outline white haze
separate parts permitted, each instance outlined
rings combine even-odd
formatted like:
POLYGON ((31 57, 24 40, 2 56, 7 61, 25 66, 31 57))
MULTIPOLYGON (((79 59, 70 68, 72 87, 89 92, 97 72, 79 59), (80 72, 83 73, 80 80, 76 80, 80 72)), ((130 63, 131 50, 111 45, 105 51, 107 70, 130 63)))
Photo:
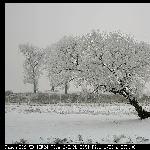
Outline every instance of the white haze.
MULTIPOLYGON (((26 84, 23 83, 23 56, 19 53, 18 46, 20 44, 29 42, 37 46, 45 48, 47 46, 55 42, 65 35, 81 35, 85 33, 89 32, 93 29, 99 29, 102 31, 108 31, 120 30, 123 32, 128 33, 134 36, 137 40, 140 40, 150 42, 150 22, 149 18, 150 10, 150 4, 142 4, 138 3, 132 4, 120 4, 122 3, 114 4, 98 3, 92 4, 66 3, 57 3, 49 4, 51 3, 44 4, 40 3, 35 4, 29 3, 23 4, 25 3, 6 3, 5 6, 5 90, 12 90, 16 92, 32 91, 32 85, 26 84)), ((43 75, 40 80, 40 84, 39 89, 42 91, 48 90, 50 88, 48 83, 48 79, 43 75)), ((150 82, 146 84, 145 92, 150 93, 150 82)), ((70 90, 75 90, 74 86, 71 86, 70 90)))

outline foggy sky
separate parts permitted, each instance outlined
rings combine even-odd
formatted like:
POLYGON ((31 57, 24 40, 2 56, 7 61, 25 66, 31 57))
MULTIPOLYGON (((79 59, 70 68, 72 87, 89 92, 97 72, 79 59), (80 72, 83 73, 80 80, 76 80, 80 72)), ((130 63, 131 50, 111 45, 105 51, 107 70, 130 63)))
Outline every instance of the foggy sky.
MULTIPOLYGON (((12 90, 16 92, 32 91, 32 85, 23 83, 23 56, 19 52, 18 45, 28 42, 36 46, 43 48, 57 41, 65 35, 81 35, 85 33, 89 32, 93 29, 99 29, 102 31, 113 31, 117 30, 134 35, 135 39, 145 41, 150 43, 150 3, 140 4, 141 3, 133 4, 114 4, 96 3, 82 4, 68 3, 70 4, 62 3, 44 3, 46 4, 38 3, 40 4, 24 3, 6 3, 5 6, 5 90, 12 90)), ((39 89, 42 91, 47 90, 49 87, 48 80, 43 75, 40 80, 40 85, 39 89)), ((150 91, 150 85, 149 88, 150 91)))

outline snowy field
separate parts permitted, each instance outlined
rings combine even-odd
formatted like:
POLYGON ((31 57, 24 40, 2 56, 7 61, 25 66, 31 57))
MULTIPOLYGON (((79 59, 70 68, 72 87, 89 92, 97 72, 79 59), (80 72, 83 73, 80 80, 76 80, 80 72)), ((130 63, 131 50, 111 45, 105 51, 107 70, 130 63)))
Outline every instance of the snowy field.
MULTIPOLYGON (((107 143, 121 143, 125 144, 129 143, 150 144, 150 118, 144 120, 140 120, 137 115, 134 109, 131 105, 127 104, 119 103, 109 104, 62 104, 40 105, 31 105, 31 106, 24 104, 19 105, 15 104, 5 105, 5 144, 11 144, 21 140, 21 139, 26 140, 27 143, 32 144, 39 143, 45 144, 68 143, 79 143, 90 144, 101 143, 99 144, 107 143)), ((143 106, 145 109, 150 111, 150 104, 146 106, 143 106)))

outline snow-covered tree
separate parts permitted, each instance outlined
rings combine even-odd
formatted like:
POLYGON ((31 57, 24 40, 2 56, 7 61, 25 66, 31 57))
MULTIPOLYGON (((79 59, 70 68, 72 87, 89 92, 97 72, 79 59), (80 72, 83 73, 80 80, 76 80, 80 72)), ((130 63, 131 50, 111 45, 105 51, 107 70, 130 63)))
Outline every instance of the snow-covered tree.
POLYGON ((74 79, 79 85, 86 82, 87 86, 89 84, 95 88, 95 90, 102 89, 115 94, 119 94, 125 97, 129 102, 134 107, 138 114, 138 116, 142 119, 150 117, 150 112, 148 112, 141 107, 138 102, 138 97, 139 97, 144 86, 145 82, 150 76, 150 45, 144 42, 139 42, 129 35, 118 32, 102 33, 98 31, 100 30, 95 31, 93 30, 92 32, 82 36, 83 37, 78 38, 70 36, 66 37, 66 36, 53 45, 53 52, 51 49, 49 56, 51 56, 51 59, 49 59, 49 70, 50 76, 56 86, 70 81, 74 79))
POLYGON ((56 78, 55 73, 55 69, 53 68, 57 67, 54 65, 58 65, 53 62, 56 61, 57 57, 55 50, 55 46, 53 43, 52 45, 47 47, 45 50, 46 54, 45 61, 45 68, 47 72, 47 76, 49 80, 49 83, 51 87, 51 91, 55 91, 56 83, 56 81, 58 81, 56 78))
POLYGON ((77 50, 78 40, 76 37, 70 36, 65 36, 56 43, 51 45, 51 46, 46 48, 46 50, 47 58, 46 56, 47 61, 46 65, 47 63, 48 76, 52 85, 55 86, 62 86, 65 90, 65 94, 67 94, 68 86, 69 86, 69 82, 73 80, 74 78, 74 72, 79 63, 79 55, 77 50))
POLYGON ((80 65, 81 72, 79 77, 80 81, 86 80, 87 82, 95 87, 104 89, 115 94, 119 94, 125 97, 129 102, 134 107, 137 112, 139 117, 142 119, 150 117, 150 112, 148 112, 141 107, 138 102, 138 95, 142 89, 145 83, 146 78, 150 75, 149 69, 150 65, 150 45, 144 42, 139 42, 135 40, 131 36, 124 34, 120 32, 101 33, 98 31, 93 31, 81 37, 82 41, 80 47, 82 62, 80 65))
POLYGON ((20 46, 19 44, 19 49, 21 53, 25 56, 25 60, 23 65, 24 69, 24 83, 28 83, 33 84, 33 89, 34 93, 36 93, 38 89, 38 80, 40 76, 42 73, 44 57, 44 52, 39 48, 32 45, 26 44, 21 44, 20 46))

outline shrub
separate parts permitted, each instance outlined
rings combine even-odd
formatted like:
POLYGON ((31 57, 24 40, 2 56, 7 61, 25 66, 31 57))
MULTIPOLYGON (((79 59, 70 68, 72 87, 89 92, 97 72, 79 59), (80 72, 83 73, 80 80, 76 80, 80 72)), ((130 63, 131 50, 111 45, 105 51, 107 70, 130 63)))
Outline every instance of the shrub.
POLYGON ((8 91, 5 91, 5 96, 8 96, 14 93, 10 90, 6 90, 8 91))
POLYGON ((12 144, 28 144, 28 141, 24 139, 20 139, 20 141, 17 141, 12 144))
MULTIPOLYGON (((89 93, 72 93, 67 94, 49 93, 14 93, 8 92, 4 94, 8 96, 5 96, 5 102, 16 103, 25 103, 32 104, 30 103, 43 104, 56 104, 61 102, 62 103, 102 103, 121 102, 127 102, 127 100, 123 97, 119 95, 101 94, 98 95, 89 93), (9 94, 10 93, 12 94, 9 94)), ((146 97, 142 98, 148 100, 148 98, 146 97)), ((141 99, 140 101, 145 101, 141 99)), ((149 98, 150 100, 150 97, 149 98)))
POLYGON ((83 141, 83 139, 82 135, 79 134, 78 136, 78 140, 81 141, 83 141))
POLYGON ((16 103, 19 101, 19 98, 17 94, 10 94, 10 95, 5 97, 5 102, 16 103))
POLYGON ((31 98, 31 102, 37 103, 48 104, 49 97, 48 94, 44 93, 36 93, 38 94, 34 94, 31 98))
POLYGON ((55 138, 54 143, 55 144, 63 144, 67 143, 67 138, 62 139, 58 138, 55 138))

